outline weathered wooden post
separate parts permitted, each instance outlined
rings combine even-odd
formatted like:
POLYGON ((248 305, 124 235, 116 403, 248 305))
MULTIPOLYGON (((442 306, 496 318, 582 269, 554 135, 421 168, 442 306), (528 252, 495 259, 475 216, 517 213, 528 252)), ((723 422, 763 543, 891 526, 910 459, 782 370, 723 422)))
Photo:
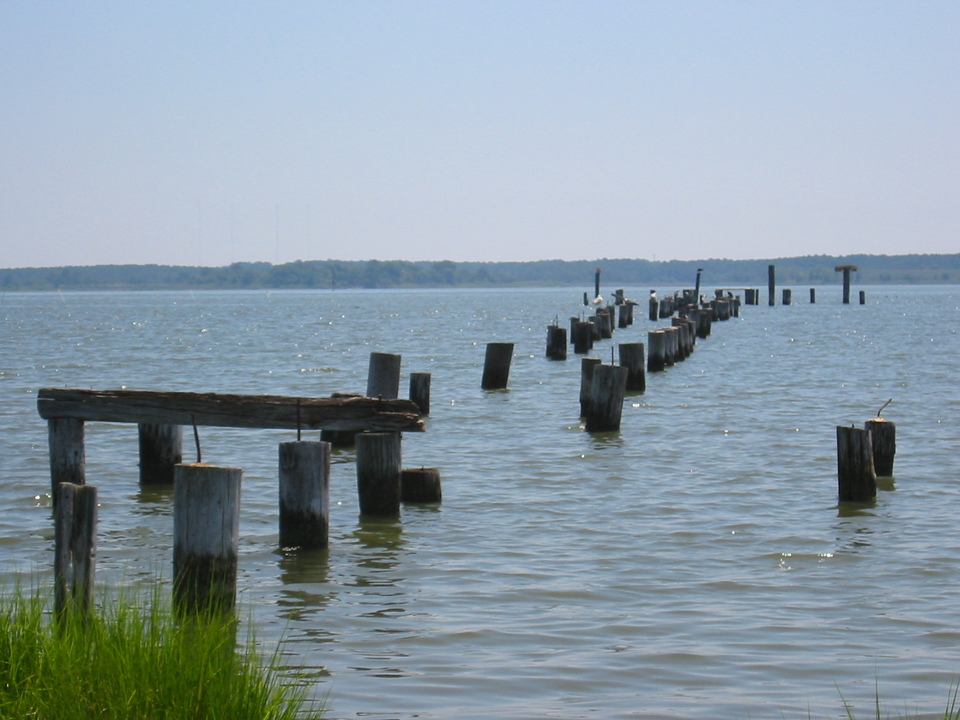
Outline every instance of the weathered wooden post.
POLYGON ((357 482, 360 511, 361 515, 388 517, 398 517, 400 513, 401 471, 401 437, 399 433, 359 433, 356 437, 356 460, 357 482))
POLYGON ((663 327, 659 332, 663 333, 664 343, 664 361, 667 366, 673 366, 677 361, 677 348, 678 328, 672 326, 663 327))
POLYGON ((510 367, 515 343, 499 342, 487 343, 484 366, 481 384, 481 388, 487 390, 505 389, 507 386, 510 367))
POLYGON ((418 469, 402 469, 400 478, 401 488, 401 501, 415 503, 441 503, 442 497, 439 468, 420 468, 418 469))
POLYGON ((772 308, 775 304, 775 265, 768 265, 768 305, 772 308))
POLYGON ((622 409, 628 372, 627 368, 619 366, 601 364, 594 367, 589 390, 589 400, 585 418, 586 422, 585 426, 588 432, 599 432, 616 431, 620 428, 622 413, 622 409))
POLYGON ((792 304, 792 290, 785 287, 782 291, 782 304, 788 306, 792 304))
POLYGON ((861 305, 865 305, 866 300, 865 299, 865 291, 860 289, 859 294, 859 304, 861 305))
POLYGON ((410 376, 409 387, 409 399, 415 403, 418 407, 420 416, 428 416, 430 412, 431 373, 427 372, 412 372, 410 376))
POLYGON ((875 474, 880 477, 892 477, 894 461, 896 450, 896 428, 894 423, 878 416, 865 422, 865 430, 869 431, 871 436, 871 444, 875 474))
POLYGON ((593 323, 586 321, 577 321, 572 340, 575 354, 586 354, 593 346, 593 323))
POLYGON ((97 522, 97 490, 95 486, 60 483, 56 490, 54 578, 55 586, 55 615, 59 618, 68 610, 74 610, 86 614, 92 606, 95 569, 97 522))
POLYGON ((633 392, 644 392, 646 387, 645 374, 646 370, 645 359, 645 345, 641 342, 623 343, 618 345, 620 365, 626 368, 628 372, 625 389, 633 392))
POLYGON ((595 274, 595 290, 594 297, 595 299, 601 297, 600 292, 600 283, 601 267, 597 267, 595 274))
POLYGON ((554 360, 565 360, 567 357, 567 350, 568 344, 566 328, 555 325, 550 325, 547 329, 546 352, 546 358, 554 360))
POLYGON ((695 284, 694 295, 694 302, 697 303, 699 302, 701 282, 701 273, 703 272, 703 268, 697 268, 696 280, 695 284))
POLYGON ((809 290, 809 300, 810 304, 815 304, 816 300, 816 289, 812 287, 809 290))
POLYGON ((580 410, 580 416, 584 417, 587 413, 590 397, 590 387, 593 373, 596 367, 601 364, 600 358, 581 358, 581 381, 579 394, 580 410))
POLYGON ((176 465, 175 471, 173 514, 174 534, 174 603, 179 613, 191 613, 202 611, 226 612, 235 606, 239 536, 240 493, 242 469, 232 467, 222 467, 197 463, 176 465))
POLYGON ((48 421, 48 442, 51 477, 51 496, 56 504, 56 491, 59 483, 69 483, 77 485, 85 485, 84 421, 72 418, 50 417, 48 421))
POLYGON ((659 318, 659 302, 655 290, 650 290, 648 313, 649 320, 656 322, 659 318))
POLYGON ((329 502, 330 444, 326 442, 308 441, 292 441, 279 443, 279 543, 281 548, 327 548, 329 532, 329 502))
POLYGON ((663 330, 653 330, 648 331, 647 350, 647 368, 648 372, 656 372, 665 370, 666 366, 665 347, 665 334, 663 330))
POLYGON ((837 265, 835 268, 835 272, 843 272, 843 304, 849 304, 850 300, 850 275, 851 271, 855 271, 859 268, 854 265, 837 265))
POLYGON ((159 484, 172 484, 174 480, 174 467, 182 462, 182 448, 183 426, 177 425, 140 423, 138 430, 140 483, 144 485, 159 484))
POLYGON ((874 466, 870 431, 837 425, 838 478, 839 482, 839 501, 844 502, 872 502, 876 496, 876 477, 874 466))
POLYGON ((369 362, 367 392, 367 397, 387 399, 391 400, 398 399, 399 395, 400 372, 402 359, 400 355, 387 353, 371 352, 369 362))

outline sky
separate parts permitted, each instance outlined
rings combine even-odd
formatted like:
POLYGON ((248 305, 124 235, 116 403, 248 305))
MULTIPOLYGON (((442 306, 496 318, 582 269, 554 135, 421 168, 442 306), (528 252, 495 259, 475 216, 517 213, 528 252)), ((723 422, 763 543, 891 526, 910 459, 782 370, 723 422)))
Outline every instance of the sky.
POLYGON ((235 262, 341 259, 500 261, 642 258, 651 260, 960 252, 960 1, 819 1, 470 1, 150 2, 0 0, 0 267, 113 264, 226 265, 235 262))

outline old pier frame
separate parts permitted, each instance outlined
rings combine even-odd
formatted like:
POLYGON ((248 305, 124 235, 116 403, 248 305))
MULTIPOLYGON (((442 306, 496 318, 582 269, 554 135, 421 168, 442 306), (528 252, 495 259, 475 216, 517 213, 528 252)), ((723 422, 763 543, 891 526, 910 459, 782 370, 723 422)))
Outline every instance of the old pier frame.
MULTIPOLYGON (((423 430, 417 405, 406 399, 389 400, 365 397, 329 398, 148 391, 43 388, 38 393, 38 413, 47 420, 52 494, 61 482, 85 485, 84 423, 89 421, 175 426, 191 425, 259 429, 316 429, 350 431, 406 432, 423 430)), ((150 457, 141 457, 141 478, 146 466, 165 456, 172 477, 172 461, 178 453, 162 452, 150 457)), ((166 472, 166 468, 153 468, 151 472, 166 472)), ((169 433, 166 437, 177 438, 179 434, 169 433)))

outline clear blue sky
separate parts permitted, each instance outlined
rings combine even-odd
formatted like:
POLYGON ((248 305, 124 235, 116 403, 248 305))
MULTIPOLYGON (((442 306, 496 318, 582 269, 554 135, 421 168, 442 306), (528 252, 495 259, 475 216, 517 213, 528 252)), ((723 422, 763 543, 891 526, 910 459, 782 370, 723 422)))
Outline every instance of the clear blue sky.
POLYGON ((220 266, 237 261, 285 262, 300 259, 515 260, 632 257, 652 259, 763 258, 811 254, 960 252, 960 1, 571 2, 96 2, 2 1, 0 12, 0 267, 137 263, 220 266))

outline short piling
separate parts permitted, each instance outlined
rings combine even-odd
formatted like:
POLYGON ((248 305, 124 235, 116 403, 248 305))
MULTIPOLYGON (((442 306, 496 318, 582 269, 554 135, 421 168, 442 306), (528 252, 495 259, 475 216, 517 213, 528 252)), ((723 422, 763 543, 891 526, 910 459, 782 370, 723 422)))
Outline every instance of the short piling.
POLYGON ((590 400, 590 389, 593 373, 596 367, 601 364, 601 359, 591 357, 589 358, 581 358, 581 381, 579 394, 580 412, 580 416, 584 417, 587 413, 590 400))
POLYGON ((880 477, 893 477, 893 468, 896 451, 896 427, 894 423, 884 420, 881 416, 865 422, 865 430, 869 431, 871 436, 871 444, 875 474, 880 477))
POLYGON ((575 354, 586 354, 593 346, 593 323, 588 321, 578 321, 575 326, 572 340, 575 354))
POLYGON ((400 478, 401 486, 401 502, 433 504, 442 502, 442 496, 440 472, 438 468, 421 468, 417 469, 402 469, 400 478))
POLYGON ((396 354, 372 352, 369 361, 367 390, 366 396, 375 398, 379 397, 386 400, 398 399, 399 393, 401 363, 402 357, 396 354))
POLYGON ((183 462, 182 453, 183 429, 182 425, 156 424, 138 424, 139 464, 139 476, 141 485, 172 484, 174 481, 174 467, 183 462))
POLYGON ((514 347, 514 343, 500 342, 487 343, 484 366, 481 383, 481 388, 487 390, 505 389, 507 385, 514 347))
POLYGON ((666 341, 665 331, 659 330, 648 331, 647 347, 647 372, 658 372, 666 369, 665 345, 666 341))
POLYGON ((411 372, 409 382, 409 399, 417 405, 421 417, 429 416, 430 412, 431 372, 411 372))
POLYGON ((641 342, 623 343, 618 345, 619 357, 619 362, 621 366, 626 368, 628 372, 625 389, 631 392, 645 392, 646 386, 645 345, 641 342))
POLYGON ((196 464, 178 464, 175 469, 173 515, 174 535, 173 544, 174 584, 173 591, 175 608, 181 613, 231 611, 235 607, 239 537, 240 492, 242 472, 240 468, 196 464))
POLYGON ((399 433, 359 433, 356 437, 356 466, 359 503, 361 515, 398 518, 400 511, 401 437, 399 433))
POLYGON ((809 300, 810 304, 815 304, 816 302, 816 289, 814 288, 810 288, 809 291, 809 300))
POLYGON ((329 443, 313 441, 292 441, 279 443, 279 543, 281 548, 327 548, 329 532, 329 484, 331 447, 329 443))
POLYGON ((866 299, 864 290, 860 290, 859 293, 859 304, 861 305, 865 305, 866 299))
POLYGON ((85 614, 92 608, 95 570, 97 523, 97 487, 90 485, 78 485, 70 483, 62 483, 58 486, 55 507, 55 544, 54 567, 55 595, 55 614, 59 619, 69 609, 85 614))
POLYGON ((566 328, 555 325, 551 325, 547 328, 546 351, 546 358, 553 360, 566 360, 568 343, 566 328))
POLYGON ((784 288, 782 291, 782 304, 788 306, 792 304, 792 290, 788 288, 784 288))
POLYGON ((623 403, 628 372, 627 368, 613 365, 599 365, 594 368, 589 391, 589 400, 585 420, 585 427, 588 432, 603 432, 616 431, 620 429, 623 403))
POLYGON ((840 502, 872 502, 876 496, 876 476, 874 466, 870 431, 844 426, 837 426, 838 479, 839 497, 840 502))

